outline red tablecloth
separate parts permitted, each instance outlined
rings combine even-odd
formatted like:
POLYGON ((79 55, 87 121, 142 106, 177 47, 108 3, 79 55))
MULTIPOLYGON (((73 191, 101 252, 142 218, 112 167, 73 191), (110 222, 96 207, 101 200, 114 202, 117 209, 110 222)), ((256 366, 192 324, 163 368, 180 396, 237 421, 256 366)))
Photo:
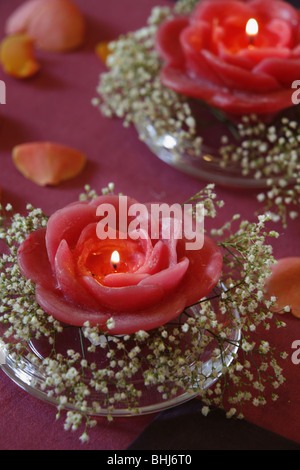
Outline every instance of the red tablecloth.
MULTIPOLYGON (((184 201, 206 184, 172 169, 155 157, 138 138, 134 129, 124 129, 120 121, 105 119, 91 104, 98 82, 98 75, 106 69, 94 53, 94 47, 100 41, 112 39, 127 31, 137 29, 144 25, 152 7, 160 2, 156 0, 109 0, 74 0, 86 16, 88 23, 88 32, 86 44, 81 50, 68 54, 37 54, 42 63, 42 69, 36 77, 26 81, 18 81, 7 76, 0 70, 0 79, 5 81, 7 89, 7 104, 1 106, 0 143, 0 186, 2 186, 4 203, 11 202, 17 211, 23 211, 28 201, 48 214, 77 199, 85 184, 90 184, 92 188, 100 189, 113 180, 118 191, 131 195, 140 201, 159 200, 170 202, 184 201), (41 188, 27 180, 14 168, 11 156, 12 147, 17 144, 37 140, 56 141, 82 150, 88 156, 88 165, 80 177, 53 188, 41 188)), ((64 432, 62 420, 55 421, 55 408, 32 397, 12 383, 4 373, 0 372, 0 449, 82 449, 78 433, 64 432)), ((299 421, 300 405, 298 380, 300 365, 294 365, 289 358, 285 364, 284 374, 288 378, 278 402, 249 411, 248 420, 300 443, 299 421)), ((117 419, 110 423, 103 419, 90 432, 90 440, 83 449, 103 449, 116 450, 125 449, 154 417, 149 416, 126 419, 117 419)), ((219 187, 218 194, 226 202, 226 212, 220 217, 224 219, 238 212, 246 218, 252 217, 257 205, 255 194, 250 191, 235 190, 219 187)), ((300 229, 299 220, 290 224, 287 230, 279 229, 282 234, 279 240, 274 241, 275 256, 300 255, 299 237, 300 229)), ((291 352, 292 341, 300 339, 299 320, 286 314, 287 329, 279 330, 274 342, 278 347, 291 352)), ((4 37, 4 24, 7 17, 22 0, 3 0, 0 4, 0 35, 4 37)))

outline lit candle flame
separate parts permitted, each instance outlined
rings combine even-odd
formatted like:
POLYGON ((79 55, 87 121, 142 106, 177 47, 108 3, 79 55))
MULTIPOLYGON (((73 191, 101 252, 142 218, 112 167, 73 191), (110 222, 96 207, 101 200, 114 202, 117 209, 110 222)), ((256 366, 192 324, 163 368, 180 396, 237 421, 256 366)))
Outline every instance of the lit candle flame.
POLYGON ((114 251, 111 256, 111 262, 114 269, 117 269, 117 267, 120 261, 120 256, 118 251, 114 251))
POLYGON ((248 20, 246 27, 246 33, 249 37, 250 41, 252 39, 253 41, 253 37, 257 35, 259 30, 258 23, 254 18, 252 18, 248 20))

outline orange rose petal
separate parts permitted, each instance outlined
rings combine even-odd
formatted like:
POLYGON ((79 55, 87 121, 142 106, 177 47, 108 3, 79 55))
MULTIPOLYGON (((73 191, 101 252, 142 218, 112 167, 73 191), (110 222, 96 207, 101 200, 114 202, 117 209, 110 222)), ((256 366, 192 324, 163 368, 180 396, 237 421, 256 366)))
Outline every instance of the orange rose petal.
POLYGON ((70 179, 78 175, 83 169, 86 163, 86 158, 84 154, 77 150, 60 144, 45 142, 36 142, 32 143, 27 143, 16 146, 13 150, 13 161, 16 167, 25 177, 41 186, 52 185, 56 185, 63 181, 70 179))
POLYGON ((6 34, 26 33, 34 40, 37 47, 45 51, 60 52, 71 50, 76 48, 82 45, 84 41, 86 26, 84 18, 78 7, 69 0, 29 0, 16 9, 8 19, 6 25, 6 34))
POLYGON ((2 40, 0 47, 0 61, 5 72, 13 77, 22 79, 30 77, 37 73, 40 68, 40 64, 35 60, 34 47, 32 39, 25 35, 21 34, 22 35, 9 36, 2 40))
POLYGON ((277 304, 276 311, 278 312, 288 305, 291 309, 291 313, 300 319, 300 257, 289 257, 280 259, 277 264, 272 267, 272 273, 266 282, 266 291, 268 298, 275 296, 277 300, 276 303, 277 304))
POLYGON ((101 42, 96 46, 95 51, 97 55, 104 64, 106 64, 107 59, 110 54, 111 54, 111 50, 109 48, 109 42, 101 42))

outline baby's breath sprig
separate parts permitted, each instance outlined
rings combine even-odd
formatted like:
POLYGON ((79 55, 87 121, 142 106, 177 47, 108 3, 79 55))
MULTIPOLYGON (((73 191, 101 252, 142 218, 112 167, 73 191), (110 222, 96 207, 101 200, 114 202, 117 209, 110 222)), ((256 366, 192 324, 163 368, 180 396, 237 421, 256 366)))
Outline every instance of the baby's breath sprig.
MULTIPOLYGON (((90 185, 85 185, 84 190, 84 192, 79 195, 79 200, 82 201, 90 201, 98 197, 99 196, 96 190, 91 188, 90 185)), ((114 183, 110 182, 106 187, 102 188, 101 192, 103 196, 104 195, 114 194, 114 183)))
MULTIPOLYGON (((285 382, 280 362, 287 355, 283 352, 278 352, 263 336, 270 330, 285 326, 284 322, 278 321, 272 310, 276 302, 276 298, 265 298, 265 282, 270 273, 270 268, 275 263, 272 246, 266 240, 280 236, 276 231, 266 229, 271 219, 269 215, 259 215, 256 222, 241 220, 240 214, 236 214, 221 227, 212 229, 210 233, 218 243, 223 253, 223 272, 218 287, 210 294, 209 298, 200 300, 196 305, 200 308, 200 316, 202 320, 202 330, 206 337, 216 341, 216 347, 224 361, 222 378, 211 387, 199 392, 205 405, 203 409, 205 415, 209 410, 208 405, 222 407, 227 411, 228 416, 242 416, 245 405, 251 404, 255 406, 266 404, 269 396, 272 400, 277 399, 277 388, 285 382), (239 345, 239 351, 236 355, 236 360, 226 365, 226 348, 230 345, 239 345), (238 328, 241 335, 233 340, 229 334, 238 328)), ((207 196, 211 199, 210 208, 206 216, 216 217, 220 205, 216 196, 213 185, 209 185, 188 201, 196 204, 205 201, 207 196)))
MULTIPOLYGON (((259 216, 257 223, 241 221, 235 232, 232 225, 237 223, 240 217, 236 214, 231 222, 226 223, 222 228, 211 232, 219 240, 219 246, 224 250, 224 269, 221 281, 226 289, 213 297, 214 311, 220 312, 218 328, 223 328, 220 318, 229 312, 237 312, 231 319, 232 325, 240 327, 239 353, 235 361, 224 369, 222 378, 215 386, 204 392, 200 392, 205 405, 224 407, 227 411, 229 417, 234 414, 241 417, 243 413, 243 407, 249 403, 255 406, 266 404, 269 396, 273 400, 278 397, 277 390, 285 381, 280 364, 281 359, 288 357, 284 352, 280 352, 264 338, 264 332, 286 325, 282 322, 278 322, 272 310, 276 302, 276 298, 266 299, 264 293, 265 280, 270 273, 270 267, 275 261, 272 255, 272 246, 266 243, 267 238, 278 237, 278 233, 272 230, 268 232, 265 227, 268 221, 267 217, 259 216)), ((219 330, 218 341, 224 346, 228 340, 224 334, 224 329, 219 330)), ((208 412, 207 406, 204 406, 204 413, 208 412)))
POLYGON ((236 126, 239 132, 239 142, 229 142, 228 136, 223 136, 219 151, 222 157, 221 165, 225 168, 233 163, 239 163, 244 176, 252 175, 257 181, 263 181, 266 188, 257 195, 258 202, 264 202, 263 211, 268 213, 274 222, 281 220, 286 227, 289 219, 295 219, 298 215, 298 209, 300 201, 300 154, 299 150, 300 136, 300 127, 298 121, 294 118, 283 117, 277 118, 275 122, 268 124, 261 122, 256 115, 244 116, 241 123, 236 126))
POLYGON ((189 14, 192 12, 199 1, 200 0, 178 0, 176 3, 175 7, 174 5, 174 11, 178 14, 184 15, 189 14))
MULTIPOLYGON (((222 378, 215 386, 199 391, 205 405, 203 410, 204 414, 209 411, 208 405, 224 407, 228 415, 242 416, 243 407, 248 404, 259 406, 267 403, 267 395, 263 393, 267 389, 272 401, 278 398, 277 388, 285 382, 279 362, 287 356, 285 352, 278 352, 264 337, 264 332, 286 326, 284 322, 278 320, 272 310, 276 303, 276 298, 265 298, 265 282, 271 271, 271 267, 275 262, 272 246, 266 242, 279 237, 279 233, 267 227, 272 218, 270 214, 258 215, 256 223, 241 219, 240 214, 234 214, 231 220, 226 221, 222 227, 212 229, 210 234, 218 243, 223 253, 223 271, 219 284, 209 296, 190 307, 198 306, 203 342, 211 343, 212 339, 216 342, 215 353, 219 354, 224 364, 222 378), (231 364, 226 364, 226 349, 230 346, 238 346, 239 352, 231 364), (231 335, 234 330, 240 330, 240 337, 232 339, 231 335)), ((193 203, 196 207, 199 202, 206 208, 206 217, 216 218, 219 210, 225 203, 217 199, 214 184, 209 184, 185 203, 193 203)), ((184 310, 188 315, 189 309, 184 310)))
MULTIPOLYGON (((97 91, 98 96, 92 100, 92 104, 98 107, 105 116, 110 117, 116 116, 122 119, 125 127, 132 123, 139 129, 139 136, 141 140, 146 140, 148 135, 144 131, 145 126, 150 125, 157 134, 158 138, 168 133, 176 140, 176 147, 178 154, 185 149, 186 142, 190 143, 193 154, 199 154, 202 144, 202 138, 196 136, 196 123, 186 98, 163 86, 159 77, 161 62, 154 48, 155 35, 158 27, 163 21, 174 16, 173 8, 156 7, 152 10, 147 26, 123 36, 117 40, 110 43, 111 52, 106 63, 110 71, 101 74, 97 91)), ((183 1, 175 8, 180 9, 187 7, 183 1)))

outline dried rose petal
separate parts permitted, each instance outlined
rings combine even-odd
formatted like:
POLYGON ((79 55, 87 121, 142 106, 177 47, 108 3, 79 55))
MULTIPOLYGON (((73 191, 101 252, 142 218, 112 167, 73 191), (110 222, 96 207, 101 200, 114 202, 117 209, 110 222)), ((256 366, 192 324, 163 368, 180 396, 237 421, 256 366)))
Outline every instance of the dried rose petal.
POLYGON ((293 315, 300 318, 300 257, 287 257, 279 260, 277 264, 272 267, 272 273, 266 283, 266 293, 269 298, 273 296, 277 298, 276 305, 277 303, 276 311, 280 312, 284 307, 289 306, 293 315))
POLYGON ((84 154, 75 149, 59 144, 47 142, 35 142, 18 145, 13 150, 13 161, 18 170, 27 178, 41 186, 54 185, 77 176, 83 169, 86 162, 86 158, 84 154))
POLYGON ((96 54, 104 64, 106 64, 108 56, 111 54, 111 50, 109 48, 109 42, 101 42, 96 46, 95 50, 96 54))
POLYGON ((33 76, 40 69, 40 65, 35 58, 33 40, 26 35, 20 34, 21 35, 9 36, 2 40, 0 48, 0 60, 4 70, 8 74, 16 78, 27 78, 33 76))
POLYGON ((16 9, 8 19, 6 25, 6 34, 27 33, 35 42, 38 48, 46 51, 61 52, 74 49, 82 45, 85 34, 85 21, 83 15, 75 5, 69 0, 29 0, 16 9))

